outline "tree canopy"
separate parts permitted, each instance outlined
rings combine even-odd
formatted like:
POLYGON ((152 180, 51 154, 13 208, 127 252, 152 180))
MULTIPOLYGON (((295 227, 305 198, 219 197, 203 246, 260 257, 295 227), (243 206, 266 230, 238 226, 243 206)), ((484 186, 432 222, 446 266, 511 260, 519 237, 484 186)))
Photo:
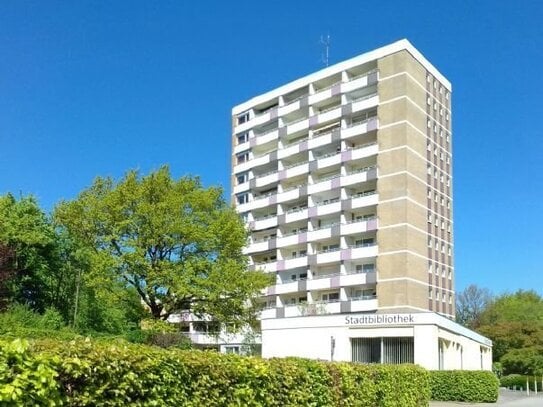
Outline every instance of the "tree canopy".
POLYGON ((98 178, 74 200, 62 202, 55 208, 54 220, 72 236, 92 249, 92 271, 95 279, 120 282, 134 289, 156 319, 165 319, 173 313, 188 311, 203 318, 211 318, 228 326, 233 330, 253 320, 254 312, 252 305, 262 289, 270 283, 269 277, 258 271, 248 271, 246 258, 242 250, 246 243, 247 233, 239 215, 222 199, 222 189, 215 187, 204 188, 198 178, 187 176, 173 180, 167 167, 163 167, 143 177, 136 171, 130 171, 118 182, 110 178, 98 178))
POLYGON ((492 297, 487 290, 474 286, 469 286, 464 292, 459 294, 457 309, 459 322, 463 322, 489 338, 493 341, 493 359, 501 363, 506 373, 533 374, 543 374, 543 299, 537 292, 530 290, 520 290, 514 293, 507 293, 492 297))

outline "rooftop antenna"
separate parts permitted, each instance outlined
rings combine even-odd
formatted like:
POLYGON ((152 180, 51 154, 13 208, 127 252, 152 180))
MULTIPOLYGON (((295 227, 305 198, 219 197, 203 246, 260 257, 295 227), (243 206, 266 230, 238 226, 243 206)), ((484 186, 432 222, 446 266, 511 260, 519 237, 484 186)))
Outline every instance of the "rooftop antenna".
POLYGON ((320 43, 323 47, 323 51, 321 55, 321 60, 323 64, 327 67, 329 66, 329 58, 330 40, 330 36, 328 33, 325 37, 321 35, 320 42, 320 43))

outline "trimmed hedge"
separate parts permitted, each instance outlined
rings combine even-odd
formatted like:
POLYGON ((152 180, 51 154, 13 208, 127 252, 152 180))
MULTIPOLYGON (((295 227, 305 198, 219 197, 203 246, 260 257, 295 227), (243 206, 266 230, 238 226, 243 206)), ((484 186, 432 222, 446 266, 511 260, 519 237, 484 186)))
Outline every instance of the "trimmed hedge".
POLYGON ((19 340, 11 343, 0 341, 0 405, 67 406, 162 406, 181 405, 189 407, 211 406, 338 406, 347 407, 378 406, 382 407, 403 406, 427 406, 429 398, 429 373, 422 368, 412 365, 365 365, 346 363, 333 363, 296 358, 274 359, 269 360, 208 352, 158 349, 153 347, 124 343, 104 343, 86 340, 64 342, 39 340, 30 344, 19 340))
POLYGON ((493 372, 485 371, 450 370, 448 371, 430 371, 430 380, 431 400, 452 401, 479 402, 496 402, 498 397, 499 381, 493 372))

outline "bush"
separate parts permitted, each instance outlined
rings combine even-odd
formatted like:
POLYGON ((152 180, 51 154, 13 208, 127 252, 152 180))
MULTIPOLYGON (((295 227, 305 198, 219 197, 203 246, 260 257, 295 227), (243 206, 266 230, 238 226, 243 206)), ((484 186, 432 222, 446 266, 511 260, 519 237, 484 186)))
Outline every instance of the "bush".
MULTIPOLYGON (((43 371, 44 381, 34 387, 27 382, 23 391, 31 405, 51 405, 58 400, 69 406, 123 406, 127 405, 154 406, 182 405, 187 407, 206 406, 267 406, 271 407, 296 406, 334 406, 351 407, 374 406, 386 407, 391 406, 414 407, 428 405, 429 383, 428 372, 419 367, 411 365, 392 366, 326 362, 296 358, 276 359, 269 360, 208 352, 167 349, 131 344, 124 341, 91 341, 87 339, 69 342, 40 340, 33 342, 30 348, 21 348, 17 359, 9 365, 5 363, 0 364, 0 394, 11 393, 4 390, 6 383, 11 385, 21 377, 43 371)), ((13 353, 12 344, 0 341, 0 362, 13 353)))
POLYGON ((430 371, 430 387, 432 400, 451 401, 482 402, 496 402, 498 397, 499 382, 495 374, 489 371, 469 371, 452 370, 448 371, 430 371))
POLYGON ((537 377, 517 374, 513 374, 504 376, 500 379, 500 383, 501 387, 512 388, 526 390, 527 380, 529 385, 530 390, 535 391, 534 379, 537 386, 537 391, 543 391, 543 385, 542 381, 543 379, 541 376, 537 377))

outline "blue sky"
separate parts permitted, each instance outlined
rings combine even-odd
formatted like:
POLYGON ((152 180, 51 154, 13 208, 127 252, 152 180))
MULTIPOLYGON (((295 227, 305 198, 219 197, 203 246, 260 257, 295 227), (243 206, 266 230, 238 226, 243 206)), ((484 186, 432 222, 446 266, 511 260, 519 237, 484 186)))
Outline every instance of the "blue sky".
POLYGON ((230 145, 230 109, 236 104, 322 67, 319 36, 331 34, 331 64, 406 37, 453 83, 453 117, 455 245, 457 290, 474 283, 497 292, 531 287, 542 293, 543 163, 543 105, 540 100, 543 89, 543 3, 536 1, 377 1, 234 1, 38 1, 4 0, 0 2, 0 192, 34 194, 47 210, 61 199, 72 199, 98 175, 121 176, 127 169, 138 168, 145 173, 167 162, 175 175, 196 174, 207 184, 221 184, 229 191, 230 145))

